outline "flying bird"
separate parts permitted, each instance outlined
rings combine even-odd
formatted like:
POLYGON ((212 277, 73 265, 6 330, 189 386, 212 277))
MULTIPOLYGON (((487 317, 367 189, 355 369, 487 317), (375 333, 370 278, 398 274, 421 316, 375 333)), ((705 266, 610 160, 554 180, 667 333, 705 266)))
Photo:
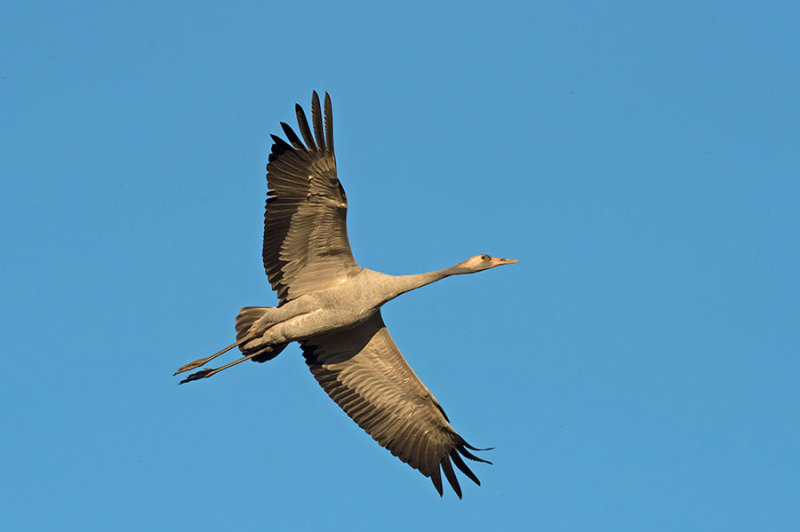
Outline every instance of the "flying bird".
POLYGON ((271 134, 273 142, 267 165, 268 188, 262 256, 267 277, 280 302, 277 307, 242 307, 236 319, 236 342, 212 355, 182 366, 174 375, 199 368, 237 346, 244 356, 220 367, 195 371, 180 383, 207 378, 246 360, 264 362, 275 358, 291 341, 299 342, 306 362, 321 387, 357 424, 394 455, 429 478, 442 496, 442 472, 459 498, 463 495, 452 464, 479 486, 480 482, 461 457, 491 464, 470 451, 483 451, 470 445, 453 429, 440 403, 415 374, 392 339, 381 316, 380 306, 402 294, 453 275, 473 273, 519 261, 478 254, 446 269, 413 275, 390 275, 360 267, 353 258, 346 229, 347 197, 336 173, 331 98, 325 94, 324 120, 317 92, 312 93, 311 127, 300 104, 295 106, 300 137, 287 123, 280 123, 287 140, 271 134))

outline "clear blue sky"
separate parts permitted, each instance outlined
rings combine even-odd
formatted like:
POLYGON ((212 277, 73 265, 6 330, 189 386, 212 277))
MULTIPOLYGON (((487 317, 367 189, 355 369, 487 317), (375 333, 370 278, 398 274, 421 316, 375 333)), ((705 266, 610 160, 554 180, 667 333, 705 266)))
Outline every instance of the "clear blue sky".
POLYGON ((327 2, 61 2, 6 1, 0 9, 0 203, 3 362, 0 514, 6 530, 424 530, 795 531, 800 524, 800 282, 800 36, 800 10, 795 2, 404 2, 394 4, 327 2), (238 307, 274 304, 260 262, 267 135, 292 118, 295 101, 308 106, 312 89, 332 93, 340 177, 350 197, 350 240, 361 265, 393 274, 439 269, 479 252, 518 258, 520 264, 433 285, 388 304, 383 314, 401 350, 446 409, 456 429, 476 446, 495 446, 492 466, 474 466, 484 486, 466 485, 464 500, 438 497, 429 481, 384 451, 343 414, 312 379, 295 345, 267 365, 245 364, 206 381, 178 387, 175 368, 231 342, 238 307))

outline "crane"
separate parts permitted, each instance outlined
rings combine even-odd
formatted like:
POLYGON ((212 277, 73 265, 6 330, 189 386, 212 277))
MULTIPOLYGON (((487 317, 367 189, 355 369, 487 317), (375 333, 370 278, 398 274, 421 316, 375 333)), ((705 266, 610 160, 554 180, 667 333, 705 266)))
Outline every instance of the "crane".
POLYGON ((236 342, 213 354, 180 367, 175 375, 201 367, 237 346, 244 356, 218 368, 206 368, 189 374, 180 384, 207 378, 246 360, 264 362, 275 358, 290 342, 299 342, 307 365, 325 392, 365 431, 397 457, 429 478, 441 497, 443 493, 442 472, 459 498, 463 496, 453 465, 479 486, 480 482, 461 457, 491 464, 471 452, 485 450, 471 446, 453 429, 440 403, 412 370, 388 332, 380 311, 382 305, 402 294, 450 276, 474 273, 519 261, 479 254, 445 269, 413 275, 390 275, 360 267, 353 258, 346 229, 347 197, 338 178, 334 151, 332 106, 330 97, 326 92, 323 117, 318 93, 312 92, 311 127, 301 105, 295 106, 300 137, 287 123, 280 123, 287 140, 271 134, 273 142, 267 165, 268 188, 262 256, 267 277, 280 302, 277 307, 243 307, 236 318, 236 342))

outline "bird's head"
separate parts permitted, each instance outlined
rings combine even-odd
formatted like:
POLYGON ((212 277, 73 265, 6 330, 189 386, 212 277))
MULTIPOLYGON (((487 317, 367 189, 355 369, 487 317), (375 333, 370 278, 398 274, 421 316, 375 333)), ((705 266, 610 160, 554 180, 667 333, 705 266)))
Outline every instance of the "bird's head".
POLYGON ((472 273, 489 269, 502 265, 520 262, 518 260, 494 257, 487 254, 479 254, 481 255, 476 255, 460 263, 455 267, 459 269, 458 273, 472 273))

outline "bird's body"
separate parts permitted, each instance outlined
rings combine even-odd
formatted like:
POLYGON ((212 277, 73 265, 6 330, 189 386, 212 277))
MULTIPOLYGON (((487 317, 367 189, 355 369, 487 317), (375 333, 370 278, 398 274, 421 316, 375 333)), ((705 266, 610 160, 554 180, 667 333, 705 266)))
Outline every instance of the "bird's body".
POLYGON ((281 124, 291 144, 275 136, 267 170, 269 190, 265 219, 263 257, 266 273, 281 303, 276 307, 244 307, 236 319, 237 342, 215 354, 183 366, 177 373, 195 369, 237 346, 245 356, 218 369, 204 369, 190 375, 182 383, 208 377, 247 359, 265 362, 278 355, 289 342, 298 341, 313 375, 333 400, 380 444, 432 480, 438 492, 442 494, 441 470, 460 498, 461 492, 452 464, 478 484, 478 480, 461 457, 486 462, 470 453, 471 447, 452 429, 440 404, 410 368, 390 336, 379 312, 383 304, 406 292, 453 275, 472 273, 517 261, 477 255, 446 269, 421 274, 394 276, 359 267, 352 256, 346 230, 347 198, 336 174, 330 98, 326 95, 324 127, 317 93, 312 94, 312 131, 301 107, 297 105, 298 125, 305 144, 286 123, 281 124))
POLYGON ((390 293, 382 292, 391 276, 363 268, 360 268, 343 277, 333 286, 305 294, 278 307, 262 308, 261 324, 256 324, 250 331, 250 343, 243 346, 247 350, 257 349, 261 345, 270 345, 296 341, 300 342, 314 337, 354 327, 372 317, 384 303, 393 297, 390 293))
POLYGON ((404 293, 456 273, 448 269, 416 275, 395 276, 363 268, 358 268, 338 280, 334 286, 318 290, 289 301, 279 307, 262 308, 262 323, 270 325, 266 328, 257 326, 249 331, 252 341, 242 346, 247 350, 257 349, 261 345, 271 345, 295 341, 302 341, 318 336, 351 328, 364 322, 375 315, 383 304, 404 293), (255 334, 263 329, 262 337, 255 334))

